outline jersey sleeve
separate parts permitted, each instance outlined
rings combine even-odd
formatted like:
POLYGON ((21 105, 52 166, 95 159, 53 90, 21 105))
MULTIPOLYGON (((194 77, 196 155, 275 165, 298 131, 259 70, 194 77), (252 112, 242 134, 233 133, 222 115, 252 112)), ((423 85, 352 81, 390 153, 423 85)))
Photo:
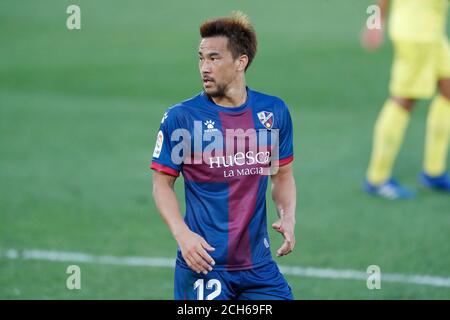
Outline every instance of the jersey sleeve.
POLYGON ((181 128, 180 124, 175 113, 169 109, 164 114, 161 123, 157 136, 157 137, 150 168, 156 171, 163 172, 173 176, 178 177, 182 167, 182 164, 177 157, 172 156, 172 150, 177 142, 171 140, 172 133, 176 130, 181 128))
POLYGON ((281 123, 279 133, 279 166, 283 166, 288 164, 293 161, 294 157, 293 150, 293 126, 291 116, 287 106, 283 103, 281 114, 281 123))

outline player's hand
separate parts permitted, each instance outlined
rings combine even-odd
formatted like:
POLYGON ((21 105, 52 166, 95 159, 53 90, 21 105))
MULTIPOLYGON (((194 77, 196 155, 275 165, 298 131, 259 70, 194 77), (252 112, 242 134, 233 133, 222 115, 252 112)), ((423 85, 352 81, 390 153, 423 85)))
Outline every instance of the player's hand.
POLYGON ((214 251, 215 249, 207 243, 205 239, 199 235, 189 230, 185 230, 177 239, 183 257, 186 262, 191 269, 198 273, 202 272, 206 274, 210 271, 212 271, 212 266, 214 266, 215 262, 212 258, 207 251, 214 251))
POLYGON ((364 48, 369 51, 373 51, 377 49, 383 44, 384 40, 384 33, 383 29, 369 29, 365 27, 362 34, 361 39, 361 43, 363 47, 364 48))
POLYGON ((295 234, 294 236, 295 221, 291 219, 285 218, 280 218, 279 220, 272 224, 272 228, 282 234, 284 238, 284 241, 281 247, 277 250, 276 255, 279 256, 283 256, 288 254, 293 251, 295 244, 295 234))

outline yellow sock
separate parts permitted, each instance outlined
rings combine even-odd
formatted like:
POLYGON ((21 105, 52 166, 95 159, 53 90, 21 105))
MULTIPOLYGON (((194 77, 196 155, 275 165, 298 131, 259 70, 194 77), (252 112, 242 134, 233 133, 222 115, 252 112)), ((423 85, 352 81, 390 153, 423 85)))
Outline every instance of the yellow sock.
POLYGON ((402 107, 392 100, 387 100, 384 105, 378 117, 374 131, 372 155, 367 173, 367 178, 370 183, 378 185, 388 180, 391 176, 393 166, 403 140, 404 134, 408 124, 410 116, 409 112, 403 109, 402 107))
POLYGON ((444 173, 446 169, 446 164, 450 133, 450 101, 442 96, 437 96, 433 101, 428 112, 425 147, 424 169, 427 174, 433 176, 438 176, 444 173))

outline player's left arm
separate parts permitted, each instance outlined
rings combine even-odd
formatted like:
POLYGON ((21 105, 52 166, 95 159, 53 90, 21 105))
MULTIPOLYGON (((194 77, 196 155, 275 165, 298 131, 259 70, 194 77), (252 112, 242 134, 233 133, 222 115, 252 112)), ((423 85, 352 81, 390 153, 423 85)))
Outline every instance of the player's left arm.
POLYGON ((291 163, 280 167, 275 175, 271 175, 271 184, 272 198, 275 204, 279 218, 272 226, 274 229, 283 235, 284 241, 282 245, 277 251, 277 256, 281 256, 289 254, 294 249, 295 243, 295 229, 296 219, 295 215, 296 209, 296 187, 291 163))

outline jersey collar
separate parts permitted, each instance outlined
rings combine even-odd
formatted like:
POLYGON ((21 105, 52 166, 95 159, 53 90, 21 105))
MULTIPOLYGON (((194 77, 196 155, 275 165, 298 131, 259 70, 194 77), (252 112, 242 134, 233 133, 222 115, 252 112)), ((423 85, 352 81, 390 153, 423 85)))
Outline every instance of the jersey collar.
POLYGON ((215 104, 208 96, 205 92, 206 91, 202 91, 201 96, 208 106, 214 108, 219 111, 223 112, 234 113, 238 112, 243 111, 251 104, 252 98, 252 90, 248 87, 246 85, 247 94, 247 98, 245 102, 242 105, 234 107, 226 107, 215 104))

